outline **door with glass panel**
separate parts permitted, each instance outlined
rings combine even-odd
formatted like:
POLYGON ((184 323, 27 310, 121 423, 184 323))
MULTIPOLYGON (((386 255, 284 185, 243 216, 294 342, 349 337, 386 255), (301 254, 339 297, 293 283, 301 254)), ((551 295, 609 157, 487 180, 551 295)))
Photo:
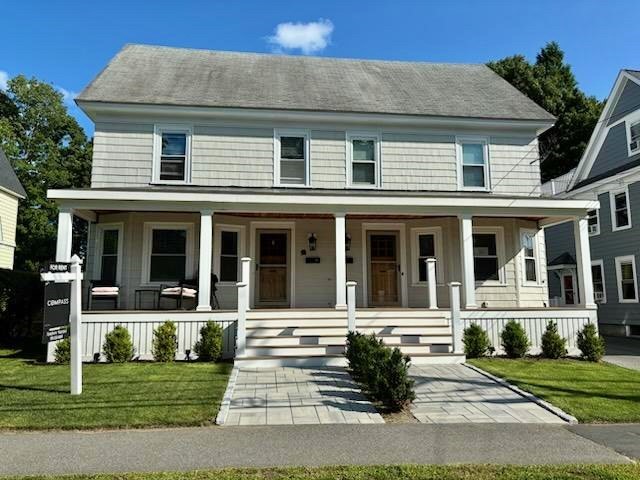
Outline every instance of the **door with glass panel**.
POLYGON ((573 305, 576 303, 575 280, 575 276, 571 273, 566 273, 562 275, 562 284, 563 300, 565 305, 573 305))
POLYGON ((369 252, 369 304, 372 306, 395 306, 399 304, 399 266, 397 249, 398 245, 398 238, 397 233, 376 232, 368 234, 369 252))
POLYGON ((258 254, 256 292, 256 304, 260 306, 284 306, 289 305, 289 257, 288 253, 289 243, 289 231, 257 231, 258 243, 258 254))

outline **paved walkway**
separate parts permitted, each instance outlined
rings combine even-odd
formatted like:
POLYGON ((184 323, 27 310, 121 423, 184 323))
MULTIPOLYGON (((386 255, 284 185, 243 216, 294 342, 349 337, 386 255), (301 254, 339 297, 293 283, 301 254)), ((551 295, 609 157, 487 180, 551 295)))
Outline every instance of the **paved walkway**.
POLYGON ((591 440, 599 444, 603 445, 631 458, 640 459, 640 424, 619 424, 595 425, 582 424, 569 427, 571 431, 591 440))
POLYGON ((270 369, 240 369, 236 382, 225 426, 244 425, 266 425, 352 423, 356 424, 369 423, 385 423, 372 404, 366 399, 344 368, 304 368, 282 367, 270 369))
POLYGON ((605 337, 606 345, 606 354, 604 358, 605 361, 624 367, 637 370, 640 370, 640 339, 636 338, 620 337, 605 337))
POLYGON ((410 372, 416 383, 416 399, 411 408, 412 413, 421 423, 565 423, 561 418, 506 387, 464 365, 435 365, 431 366, 412 366, 410 372))
POLYGON ((489 424, 428 425, 424 424, 384 425, 322 425, 195 428, 88 432, 0 433, 0 475, 78 474, 131 472, 136 471, 176 471, 228 467, 305 466, 337 465, 490 463, 501 464, 532 464, 629 463, 628 459, 607 448, 572 433, 565 428, 557 425, 489 424))

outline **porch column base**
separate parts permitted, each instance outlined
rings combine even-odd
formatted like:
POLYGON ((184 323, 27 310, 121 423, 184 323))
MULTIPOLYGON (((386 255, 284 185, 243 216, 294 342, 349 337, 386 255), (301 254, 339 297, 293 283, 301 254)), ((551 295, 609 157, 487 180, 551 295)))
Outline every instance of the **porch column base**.
POLYGON ((199 305, 196 307, 196 311, 202 311, 206 312, 208 311, 212 311, 212 307, 211 306, 203 305, 199 305))
POLYGON ((335 307, 336 310, 347 310, 347 304, 336 304, 335 307))

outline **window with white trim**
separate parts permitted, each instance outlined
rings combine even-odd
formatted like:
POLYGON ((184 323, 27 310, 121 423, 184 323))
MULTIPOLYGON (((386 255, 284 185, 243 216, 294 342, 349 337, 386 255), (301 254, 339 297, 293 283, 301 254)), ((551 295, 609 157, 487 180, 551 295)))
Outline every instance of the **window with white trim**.
POLYGON ((380 186, 380 169, 379 135, 357 134, 348 134, 349 172, 350 186, 357 187, 376 187, 380 186))
POLYGON ((459 169, 459 188, 467 190, 489 190, 490 186, 489 176, 488 139, 483 137, 458 137, 456 140, 457 153, 459 169))
POLYGON ((156 223, 158 224, 145 223, 144 233, 143 268, 143 283, 159 284, 166 283, 175 283, 189 279, 193 276, 193 224, 156 223))
POLYGON ((630 155, 640 153, 640 120, 629 122, 628 131, 628 147, 630 155))
POLYGON ((525 284, 536 284, 538 283, 537 236, 537 232, 534 230, 521 230, 521 246, 523 258, 523 279, 525 284))
POLYGON ((490 282, 500 282, 501 278, 501 271, 499 258, 498 239, 497 233, 473 232, 473 244, 474 266, 475 280, 477 283, 490 282))
POLYGON ((116 228, 112 229, 103 229, 102 234, 102 243, 100 272, 101 280, 106 281, 116 282, 118 266, 118 246, 120 241, 119 236, 120 230, 116 228))
POLYGON ((631 218, 628 189, 626 189, 619 191, 610 192, 610 205, 611 211, 612 231, 616 231, 631 228, 631 218))
POLYGON ((597 235, 600 233, 599 218, 599 209, 594 209, 587 212, 588 228, 588 232, 590 236, 597 235))
POLYGON ((618 293, 618 299, 620 303, 638 303, 638 293, 636 272, 635 259, 634 255, 617 257, 615 259, 618 293))
POLYGON ((240 225, 234 225, 216 224, 214 228, 213 251, 213 272, 216 274, 221 285, 234 285, 241 279, 241 264, 240 260, 244 255, 244 235, 245 227, 240 225))
POLYGON ((291 186, 308 186, 310 169, 309 164, 309 136, 307 132, 301 131, 288 131, 283 130, 275 132, 275 163, 274 168, 276 185, 291 186))
POLYGON ((437 283, 443 283, 442 247, 441 240, 441 229, 438 227, 427 227, 425 228, 415 228, 411 230, 412 270, 412 283, 417 286, 422 285, 427 285, 427 268, 426 259, 431 258, 436 259, 436 279, 437 283))
POLYGON ((162 183, 188 183, 190 180, 191 166, 191 128, 182 126, 156 126, 155 131, 154 160, 154 181, 162 183))
POLYGON ((593 285, 594 295, 595 302, 599 304, 606 303, 606 294, 604 274, 604 266, 602 260, 593 260, 591 265, 592 275, 592 281, 593 285))

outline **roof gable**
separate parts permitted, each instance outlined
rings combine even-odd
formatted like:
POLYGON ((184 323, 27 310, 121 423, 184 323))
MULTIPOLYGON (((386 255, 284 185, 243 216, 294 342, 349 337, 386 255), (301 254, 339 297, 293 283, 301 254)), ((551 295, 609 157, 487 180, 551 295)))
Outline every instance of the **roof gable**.
POLYGON ((84 102, 99 102, 162 105, 362 113, 374 113, 496 119, 551 121, 555 118, 484 65, 381 61, 209 51, 127 44, 77 98, 80 105, 84 102))
POLYGON ((0 187, 11 192, 17 196, 22 198, 26 198, 26 193, 14 171, 9 161, 2 150, 0 148, 0 187))

